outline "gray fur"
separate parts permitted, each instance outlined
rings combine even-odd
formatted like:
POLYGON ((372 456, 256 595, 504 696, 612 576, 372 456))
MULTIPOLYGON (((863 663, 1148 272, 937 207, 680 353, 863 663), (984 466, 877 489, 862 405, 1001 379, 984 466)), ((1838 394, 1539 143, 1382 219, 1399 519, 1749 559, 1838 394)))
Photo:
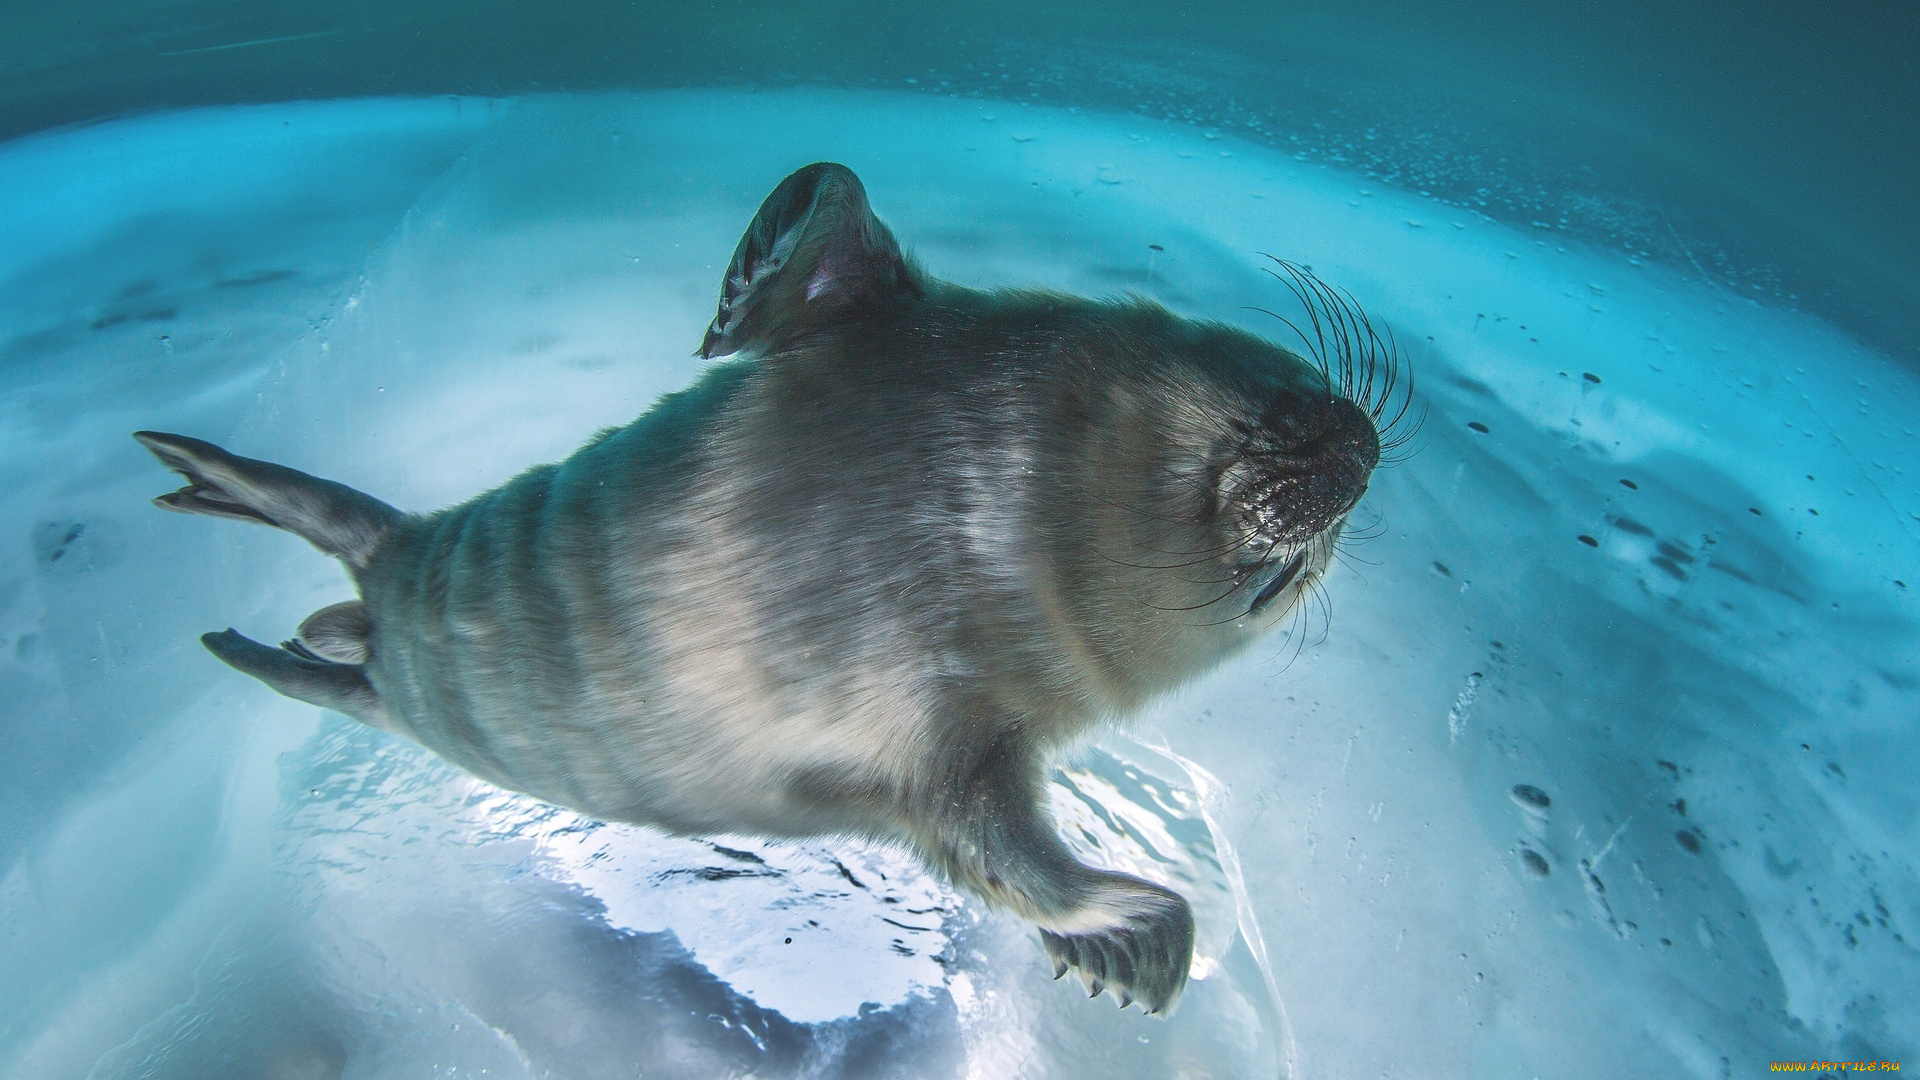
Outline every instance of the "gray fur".
POLYGON ((1181 319, 1144 300, 1102 302, 1043 292, 976 292, 931 279, 905 259, 845 168, 815 164, 789 178, 768 200, 737 251, 704 353, 741 352, 633 423, 454 509, 407 517, 357 492, 173 435, 139 437, 193 484, 161 505, 289 527, 349 564, 365 606, 317 613, 286 650, 209 634, 217 655, 283 692, 406 734, 484 779, 599 816, 689 833, 856 834, 910 845, 961 888, 1034 921, 1059 973, 1078 968, 1088 989, 1164 1011, 1184 988, 1194 935, 1188 904, 1164 887, 1080 865, 1060 842, 1042 808, 1043 770, 1051 755, 1255 643, 1319 576, 1380 452, 1373 421, 1313 365, 1244 331, 1181 319))

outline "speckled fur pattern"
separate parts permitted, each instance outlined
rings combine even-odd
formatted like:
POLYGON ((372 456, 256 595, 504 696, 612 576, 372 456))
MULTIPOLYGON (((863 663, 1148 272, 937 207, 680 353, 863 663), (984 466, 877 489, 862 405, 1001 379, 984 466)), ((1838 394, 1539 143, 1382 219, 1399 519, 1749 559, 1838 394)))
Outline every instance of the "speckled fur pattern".
POLYGON ((698 383, 576 452, 450 510, 410 516, 350 489, 178 435, 137 435, 189 485, 158 500, 167 509, 260 521, 297 532, 348 565, 361 599, 322 610, 280 649, 225 631, 205 639, 219 657, 284 692, 411 738, 481 778, 601 817, 693 834, 856 835, 909 845, 962 889, 1035 922, 1058 975, 1077 969, 1087 989, 1162 1013, 1185 987, 1194 934, 1189 905, 1163 886, 1081 865, 1059 841, 1043 808, 1044 767, 1058 752, 1259 641, 1326 569, 1343 523, 1380 456, 1376 417, 1337 387, 1325 368, 1238 329, 1180 318, 1145 300, 1094 301, 1046 292, 976 292, 932 279, 903 255, 850 171, 824 163, 795 172, 768 199, 734 256, 702 355, 721 358, 698 383))

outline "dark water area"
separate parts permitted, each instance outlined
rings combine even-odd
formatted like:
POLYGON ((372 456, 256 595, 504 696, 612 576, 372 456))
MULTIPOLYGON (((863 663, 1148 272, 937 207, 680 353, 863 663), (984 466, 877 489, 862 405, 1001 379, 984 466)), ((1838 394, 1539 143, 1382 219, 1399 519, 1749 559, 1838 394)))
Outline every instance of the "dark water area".
POLYGON ((1866 2, 1832 7, 1787 3, 1223 3, 1152 5, 987 3, 956 10, 910 5, 833 3, 640 4, 593 1, 569 4, 339 3, 283 6, 222 3, 93 4, 80 9, 12 5, 0 56, 0 137, 155 109, 310 98, 743 85, 905 89, 1131 112, 1217 126, 1513 223, 1663 261, 1738 294, 1829 315, 1869 342, 1910 359, 1920 356, 1920 124, 1920 6, 1866 2))

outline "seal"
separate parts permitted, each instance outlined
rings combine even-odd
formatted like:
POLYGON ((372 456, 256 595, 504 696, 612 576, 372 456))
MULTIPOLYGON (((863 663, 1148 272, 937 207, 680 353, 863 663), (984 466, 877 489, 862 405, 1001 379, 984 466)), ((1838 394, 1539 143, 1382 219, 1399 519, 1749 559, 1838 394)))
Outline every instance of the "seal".
POLYGON ((155 501, 168 510, 260 522, 293 532, 346 564, 360 598, 319 610, 277 649, 228 630, 202 638, 217 657, 285 694, 412 739, 482 779, 596 816, 689 834, 856 835, 908 846, 959 888, 1036 923, 1057 977, 1077 969, 1088 991, 1163 1013, 1185 987, 1195 932, 1188 903, 1162 885, 1082 865, 1058 838, 1043 806, 1044 765, 1066 747, 1258 642, 1320 578, 1381 454, 1391 379, 1377 377, 1382 342, 1348 301, 1297 266, 1279 264, 1312 318, 1307 358, 1240 329, 1182 318, 1144 299, 1091 300, 1045 291, 976 291, 934 279, 906 257, 849 169, 820 162, 791 174, 768 197, 735 251, 699 355, 716 361, 692 388, 667 396, 636 421, 451 510, 412 515, 350 488, 184 436, 142 431, 134 436, 189 483, 155 501))

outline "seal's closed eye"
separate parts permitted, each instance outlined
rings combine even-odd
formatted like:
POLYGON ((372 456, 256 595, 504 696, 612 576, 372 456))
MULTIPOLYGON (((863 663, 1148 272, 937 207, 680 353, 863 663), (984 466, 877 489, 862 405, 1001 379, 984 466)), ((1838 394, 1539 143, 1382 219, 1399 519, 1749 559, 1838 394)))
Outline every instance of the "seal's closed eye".
POLYGON ((1295 580, 1305 563, 1307 553, 1304 549, 1294 555, 1276 576, 1260 589, 1248 609, 1248 614, 1256 613, 1295 580))

